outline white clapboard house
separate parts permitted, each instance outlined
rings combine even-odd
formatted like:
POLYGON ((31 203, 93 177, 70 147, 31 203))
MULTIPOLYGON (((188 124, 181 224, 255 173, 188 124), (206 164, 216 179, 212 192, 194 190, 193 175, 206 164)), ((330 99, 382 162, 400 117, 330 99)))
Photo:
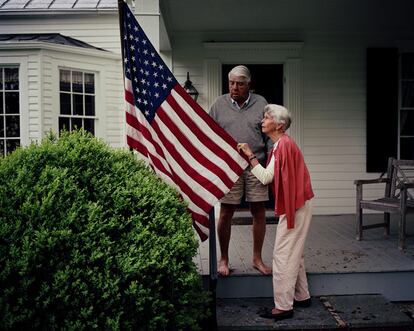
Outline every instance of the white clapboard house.
MULTIPOLYGON (((253 73, 253 89, 267 98, 269 102, 285 104, 293 113, 294 120, 290 133, 302 148, 310 170, 316 197, 314 204, 316 214, 343 214, 355 212, 355 188, 352 181, 357 178, 373 178, 386 169, 387 156, 414 159, 414 0, 136 0, 131 3, 139 22, 179 81, 185 83, 187 72, 199 93, 198 103, 207 110, 217 96, 226 91, 226 75, 231 65, 247 64, 253 73)), ((125 147, 125 123, 118 12, 116 0, 0 0, 0 154, 8 153, 19 145, 26 145, 45 136, 49 130, 57 131, 62 127, 82 126, 116 147, 125 147)), ((374 195, 378 187, 366 191, 367 196, 374 195)))

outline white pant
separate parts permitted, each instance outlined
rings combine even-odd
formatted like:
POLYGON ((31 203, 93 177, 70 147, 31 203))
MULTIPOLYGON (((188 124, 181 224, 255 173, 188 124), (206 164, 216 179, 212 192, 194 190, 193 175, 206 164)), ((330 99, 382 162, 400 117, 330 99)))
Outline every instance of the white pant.
POLYGON ((280 215, 277 228, 273 256, 273 285, 275 308, 282 310, 289 310, 293 309, 293 300, 304 300, 310 297, 305 269, 303 253, 306 239, 308 233, 312 215, 312 207, 311 202, 309 199, 295 214, 295 223, 293 229, 287 229, 287 224, 286 215, 280 215))

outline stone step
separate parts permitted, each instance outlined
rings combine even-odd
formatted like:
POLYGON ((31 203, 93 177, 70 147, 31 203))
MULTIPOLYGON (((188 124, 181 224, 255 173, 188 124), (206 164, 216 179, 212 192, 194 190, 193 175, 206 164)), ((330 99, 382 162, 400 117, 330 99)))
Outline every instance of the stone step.
POLYGON ((294 317, 280 321, 261 318, 258 313, 261 309, 273 307, 273 298, 247 298, 217 299, 216 305, 217 321, 217 330, 224 330, 325 330, 361 330, 414 331, 414 320, 403 312, 397 304, 390 302, 380 295, 374 294, 367 295, 353 295, 313 297, 311 307, 305 308, 295 308, 294 317))
MULTIPOLYGON (((343 273, 307 273, 310 292, 312 296, 344 295, 352 295, 372 293, 383 295, 387 300, 394 301, 414 301, 414 287, 412 284, 414 277, 414 270, 412 271, 378 272, 371 272, 359 273, 355 272, 343 273)), ((273 295, 273 291, 272 276, 264 276, 257 274, 236 275, 232 274, 228 277, 218 277, 216 284, 216 292, 218 298, 226 298, 269 297, 273 295)), ((213 289, 208 274, 202 277, 205 290, 213 289)))

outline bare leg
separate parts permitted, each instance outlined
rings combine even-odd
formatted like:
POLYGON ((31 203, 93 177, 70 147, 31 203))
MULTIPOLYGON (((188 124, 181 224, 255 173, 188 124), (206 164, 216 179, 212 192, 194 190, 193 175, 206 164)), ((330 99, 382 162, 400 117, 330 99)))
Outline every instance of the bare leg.
POLYGON ((271 268, 265 265, 262 259, 261 254, 265 235, 266 229, 265 207, 263 202, 250 202, 250 210, 253 217, 253 267, 260 271, 263 275, 270 275, 272 272, 271 268))
POLYGON ((229 244, 231 233, 231 222, 236 206, 236 205, 222 203, 221 205, 219 219, 217 228, 220 247, 221 255, 218 268, 218 273, 222 276, 227 276, 230 274, 229 265, 228 267, 229 259, 228 252, 229 244))

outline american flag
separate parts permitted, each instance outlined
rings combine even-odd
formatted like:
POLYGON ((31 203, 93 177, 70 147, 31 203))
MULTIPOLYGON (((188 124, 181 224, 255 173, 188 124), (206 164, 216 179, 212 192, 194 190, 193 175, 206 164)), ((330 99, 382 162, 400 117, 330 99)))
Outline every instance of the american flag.
POLYGON ((126 132, 128 145, 137 151, 140 155, 164 181, 175 187, 187 203, 193 220, 193 224, 201 239, 205 240, 209 234, 208 214, 211 209, 232 187, 248 164, 236 150, 237 144, 185 91, 165 64, 139 25, 126 3, 120 4, 122 44, 124 59, 126 114, 126 132))

